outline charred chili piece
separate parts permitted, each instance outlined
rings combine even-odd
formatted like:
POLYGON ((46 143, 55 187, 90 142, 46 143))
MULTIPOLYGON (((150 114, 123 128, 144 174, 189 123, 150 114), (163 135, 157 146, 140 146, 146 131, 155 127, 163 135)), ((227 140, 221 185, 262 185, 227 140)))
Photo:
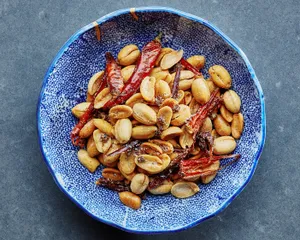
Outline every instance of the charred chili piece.
POLYGON ((192 71, 195 75, 200 76, 202 76, 202 73, 201 73, 193 66, 183 58, 182 58, 180 62, 185 69, 192 71))
POLYGON ((81 139, 79 136, 79 133, 80 131, 89 120, 93 117, 94 107, 94 101, 97 95, 106 87, 107 83, 107 76, 106 71, 100 79, 101 79, 101 83, 98 89, 94 95, 91 103, 88 108, 83 115, 79 120, 79 121, 73 129, 71 133, 71 140, 74 146, 78 146, 82 148, 83 148, 85 143, 85 139, 81 139))
POLYGON ((135 69, 134 72, 127 82, 126 82, 124 87, 120 94, 115 98, 109 101, 104 105, 103 109, 108 109, 116 105, 121 104, 124 102, 134 94, 138 89, 139 88, 142 81, 145 77, 149 75, 154 66, 155 62, 158 57, 161 50, 161 45, 160 41, 158 37, 144 46, 142 50, 141 55, 139 58, 135 69))
POLYGON ((130 191, 130 189, 128 185, 127 185, 122 181, 114 181, 107 179, 103 178, 99 178, 96 182, 96 186, 97 185, 108 188, 109 189, 120 192, 126 191, 130 191))
POLYGON ((108 85, 110 89, 112 95, 115 96, 119 95, 124 87, 123 78, 121 74, 121 68, 117 63, 110 52, 107 52, 105 55, 106 59, 106 63, 107 81, 108 85))
POLYGON ((174 80, 172 88, 172 96, 175 100, 178 96, 178 90, 180 78, 181 68, 182 68, 180 63, 179 63, 177 64, 176 65, 176 71, 174 80))

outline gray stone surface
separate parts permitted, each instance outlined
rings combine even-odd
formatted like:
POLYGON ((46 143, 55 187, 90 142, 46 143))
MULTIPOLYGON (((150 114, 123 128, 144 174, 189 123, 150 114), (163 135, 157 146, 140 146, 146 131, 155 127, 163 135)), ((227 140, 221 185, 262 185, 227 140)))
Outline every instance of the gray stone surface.
POLYGON ((165 1, 106 1, 95 0, 91 1, 35 0, 30 1, 0 0, 0 99, 2 103, 0 107, 0 151, 1 155, 0 166, 0 239, 104 239, 116 237, 124 239, 150 239, 150 236, 142 236, 126 233, 93 220, 73 204, 56 186, 42 159, 38 146, 35 115, 38 96, 44 75, 54 56, 65 41, 79 28, 110 12, 121 8, 137 6, 158 5, 170 6, 202 17, 210 21, 220 28, 244 50, 255 69, 265 94, 267 115, 267 139, 264 151, 252 180, 246 188, 228 208, 216 217, 191 229, 178 233, 155 236, 159 239, 229 239, 233 240, 244 239, 300 239, 300 205, 299 162, 300 154, 299 147, 300 133, 299 129, 300 103, 300 6, 299 1, 276 1, 266 0, 194 1, 186 2, 181 0, 165 1))

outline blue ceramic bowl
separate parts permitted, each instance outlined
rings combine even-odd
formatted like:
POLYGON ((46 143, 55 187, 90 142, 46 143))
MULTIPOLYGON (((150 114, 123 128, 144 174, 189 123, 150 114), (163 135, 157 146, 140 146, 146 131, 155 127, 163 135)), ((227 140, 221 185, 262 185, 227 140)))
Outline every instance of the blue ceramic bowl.
POLYGON ((116 11, 97 20, 101 31, 101 40, 97 41, 95 28, 93 23, 84 27, 72 36, 60 50, 50 66, 45 76, 38 103, 37 116, 39 139, 42 153, 49 170, 60 189, 85 212, 97 220, 126 231, 138 233, 152 233, 171 232, 186 229, 214 216, 224 209, 244 188, 253 175, 265 142, 266 124, 263 92, 254 71, 245 55, 239 47, 217 28, 203 19, 174 9, 159 7, 148 7, 135 9, 138 20, 133 19, 129 9, 116 11), (88 81, 94 73, 104 68, 104 53, 109 50, 116 56, 119 50, 127 44, 132 43, 136 44, 140 47, 154 38, 159 32, 163 33, 162 42, 164 47, 184 50, 184 57, 199 54, 205 55, 207 61, 204 73, 207 77, 207 67, 219 63, 229 70, 233 80, 233 89, 240 95, 242 102, 242 110, 245 120, 245 128, 242 136, 235 151, 242 154, 240 161, 220 171, 215 180, 208 185, 200 185, 201 192, 188 199, 177 199, 170 195, 160 196, 154 196, 148 195, 141 208, 136 211, 124 206, 119 200, 117 193, 106 189, 95 186, 95 180, 101 176, 101 168, 94 174, 89 173, 79 162, 76 157, 78 149, 71 144, 70 137, 70 132, 76 121, 71 112, 71 108, 85 99, 88 81))

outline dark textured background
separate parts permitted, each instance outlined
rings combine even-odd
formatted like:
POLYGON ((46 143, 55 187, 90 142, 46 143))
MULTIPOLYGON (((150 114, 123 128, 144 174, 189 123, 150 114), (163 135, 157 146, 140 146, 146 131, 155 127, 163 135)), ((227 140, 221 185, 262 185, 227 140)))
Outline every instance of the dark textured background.
POLYGON ((147 1, 143 3, 136 1, 82 1, 34 0, 30 1, 0 0, 0 99, 2 103, 0 109, 0 239, 105 239, 117 237, 123 239, 149 239, 154 237, 129 234, 95 221, 74 205, 56 186, 42 158, 38 145, 36 127, 36 105, 43 77, 54 56, 66 40, 81 27, 112 11, 122 8, 152 5, 170 6, 199 16, 210 21, 223 31, 243 49, 255 69, 265 94, 267 117, 267 138, 265 148, 253 178, 247 187, 228 208, 216 217, 184 232, 154 236, 158 239, 207 239, 211 240, 228 239, 234 240, 247 239, 255 240, 262 239, 300 239, 300 173, 299 169, 300 153, 299 149, 300 85, 300 1, 276 1, 266 0, 194 1, 186 2, 181 0, 165 1, 147 1))

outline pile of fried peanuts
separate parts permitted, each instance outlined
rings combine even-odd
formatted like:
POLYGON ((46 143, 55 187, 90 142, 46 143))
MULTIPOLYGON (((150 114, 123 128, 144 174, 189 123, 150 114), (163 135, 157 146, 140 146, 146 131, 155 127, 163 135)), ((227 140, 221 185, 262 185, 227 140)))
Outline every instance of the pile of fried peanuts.
MULTIPOLYGON (((240 111, 241 101, 237 93, 230 89, 232 82, 230 74, 223 66, 215 65, 208 68, 210 77, 206 79, 202 76, 196 76, 191 70, 181 69, 177 97, 173 98, 171 92, 175 76, 174 67, 183 57, 183 51, 163 47, 154 67, 149 76, 144 78, 138 91, 123 104, 114 106, 106 113, 90 120, 81 130, 79 134, 80 138, 87 138, 86 150, 81 148, 78 152, 78 159, 92 174, 101 163, 105 167, 101 173, 104 178, 117 182, 125 182, 129 187, 128 191, 123 191, 119 193, 120 200, 126 205, 134 209, 141 208, 141 195, 147 190, 154 195, 170 193, 178 198, 185 198, 193 195, 200 191, 199 187, 196 183, 200 181, 205 184, 211 182, 215 177, 220 166, 219 161, 213 163, 204 170, 216 171, 214 173, 196 178, 188 181, 181 178, 177 175, 163 181, 161 185, 155 188, 148 188, 153 175, 163 172, 177 155, 175 149, 185 149, 192 146, 194 142, 191 132, 186 128, 186 123, 197 111, 200 107, 209 101, 212 92, 217 88, 221 89, 220 95, 223 100, 221 106, 205 119, 200 131, 210 133, 214 140, 213 145, 213 154, 218 155, 225 155, 233 152, 236 147, 236 139, 240 139, 244 125, 244 118, 240 111), (141 140, 138 151, 134 150, 119 154, 109 155, 134 140, 141 140)), ((118 64, 122 66, 121 73, 125 83, 133 73, 140 51, 136 45, 131 44, 124 47, 118 54, 118 64)), ((86 102, 79 103, 72 110, 73 115, 79 118, 83 115, 91 103, 91 98, 97 90, 96 82, 105 72, 101 71, 92 76, 88 84, 88 90, 86 102)), ((104 88, 95 99, 94 108, 100 110, 113 97, 108 88, 104 88)), ((193 55, 186 60, 196 69, 201 70, 205 64, 205 57, 200 55, 193 55)), ((195 159, 201 157, 202 153, 199 147, 195 146, 190 156, 195 159)))

